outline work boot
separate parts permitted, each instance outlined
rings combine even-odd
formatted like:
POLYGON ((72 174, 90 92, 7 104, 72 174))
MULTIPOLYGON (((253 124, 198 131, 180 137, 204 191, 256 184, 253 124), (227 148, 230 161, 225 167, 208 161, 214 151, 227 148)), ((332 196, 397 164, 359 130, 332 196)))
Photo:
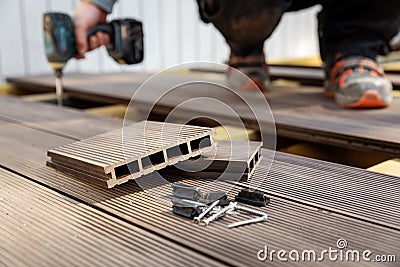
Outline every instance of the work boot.
POLYGON ((347 108, 382 108, 388 106, 392 100, 392 84, 385 76, 383 70, 375 60, 366 57, 351 55, 353 56, 343 57, 338 54, 331 62, 327 61, 326 73, 327 77, 325 81, 325 93, 327 96, 334 97, 336 102, 341 106, 347 108))
POLYGON ((231 67, 227 74, 227 79, 228 85, 232 88, 238 88, 244 90, 248 90, 259 89, 262 91, 266 90, 266 88, 270 83, 268 68, 267 64, 265 62, 265 58, 264 53, 256 56, 252 55, 246 57, 230 55, 229 65, 231 67), (251 79, 245 79, 240 73, 231 68, 234 68, 238 70, 243 73, 251 79))

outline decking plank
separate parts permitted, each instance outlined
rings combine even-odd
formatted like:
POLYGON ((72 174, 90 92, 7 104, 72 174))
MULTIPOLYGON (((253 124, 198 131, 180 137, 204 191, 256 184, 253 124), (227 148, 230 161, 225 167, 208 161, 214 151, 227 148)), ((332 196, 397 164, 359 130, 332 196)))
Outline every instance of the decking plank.
POLYGON ((10 172, 0 169, 0 238, 1 242, 0 259, 6 266, 147 266, 186 266, 190 265, 203 266, 219 266, 224 264, 153 234, 75 200, 67 197, 45 187, 10 172))
MULTIPOLYGON (((369 151, 381 152, 393 155, 400 155, 400 129, 397 124, 400 119, 400 97, 394 97, 394 102, 389 108, 376 110, 348 110, 340 108, 330 99, 324 96, 322 88, 310 86, 292 87, 273 86, 265 95, 272 109, 275 120, 278 135, 303 140, 369 151)), ((141 73, 122 73, 97 75, 75 74, 66 74, 65 83, 65 91, 68 95, 85 99, 96 99, 103 102, 128 104, 134 92, 151 74, 141 73)), ((248 128, 258 130, 258 124, 249 108, 231 94, 211 85, 190 85, 165 95, 158 101, 152 113, 161 116, 165 116, 179 104, 192 99, 204 97, 210 97, 228 104, 237 113, 248 128)), ((210 75, 202 74, 164 74, 161 79, 150 88, 144 88, 146 93, 136 99, 135 107, 139 109, 147 109, 153 105, 158 95, 162 95, 173 84, 197 80, 202 80, 225 84, 225 79, 223 75, 214 74, 210 75)), ((234 115, 229 113, 221 106, 216 103, 205 102, 201 101, 175 109, 175 116, 179 119, 192 119, 196 116, 210 117, 226 124, 240 126, 241 121, 234 115)), ((48 91, 53 90, 54 77, 50 75, 41 75, 32 77, 18 78, 9 78, 9 81, 23 86, 27 86, 34 90, 42 89, 48 91)), ((261 124, 266 129, 271 126, 262 117, 261 124)), ((255 95, 250 92, 244 93, 250 100, 255 95)), ((254 106, 255 110, 265 110, 264 106, 254 106)))

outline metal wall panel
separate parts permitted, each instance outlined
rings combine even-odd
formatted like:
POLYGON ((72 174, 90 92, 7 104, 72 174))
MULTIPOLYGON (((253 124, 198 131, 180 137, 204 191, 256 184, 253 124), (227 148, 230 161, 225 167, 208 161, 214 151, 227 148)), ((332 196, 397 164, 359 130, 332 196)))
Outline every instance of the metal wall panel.
MULTIPOLYGON (((205 24, 200 21, 195 1, 181 0, 120 0, 115 7, 109 18, 133 16, 144 21, 146 59, 142 64, 135 66, 120 66, 111 59, 104 48, 88 53, 85 60, 71 60, 66 67, 66 71, 70 71, 98 73, 128 70, 154 71, 181 63, 196 60, 222 62, 227 59, 229 50, 221 34, 210 24, 205 24)), ((45 59, 43 47, 41 19, 42 13, 49 10, 60 11, 70 13, 80 0, 21 0, 17 1, 6 0, 0 2, 0 33, 2 37, 0 41, 0 83, 4 83, 4 77, 10 75, 27 75, 47 72, 51 71, 45 59)), ((269 59, 310 56, 318 53, 315 13, 319 10, 319 6, 310 9, 284 15, 283 19, 277 30, 266 44, 266 51, 269 59)))

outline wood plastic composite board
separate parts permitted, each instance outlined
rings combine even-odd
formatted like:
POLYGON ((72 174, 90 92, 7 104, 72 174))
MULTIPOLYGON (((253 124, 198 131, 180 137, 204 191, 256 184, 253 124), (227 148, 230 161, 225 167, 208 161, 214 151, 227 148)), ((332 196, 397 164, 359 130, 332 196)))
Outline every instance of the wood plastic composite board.
MULTIPOLYGON (((389 108, 376 110, 348 110, 338 107, 333 101, 322 94, 323 89, 319 87, 307 86, 299 87, 272 87, 265 95, 272 109, 276 125, 277 133, 280 136, 350 148, 380 152, 398 156, 400 152, 400 97, 394 97, 394 102, 389 108)), ((119 73, 115 74, 92 75, 86 74, 66 74, 65 79, 65 93, 71 96, 111 103, 128 103, 136 89, 151 74, 139 73, 119 73)), ((229 93, 218 90, 212 86, 193 85, 170 93, 161 98, 153 109, 153 114, 164 116, 168 115, 172 109, 182 102, 199 97, 210 97, 229 104, 235 111, 248 128, 258 129, 258 125, 251 111, 240 100, 236 99, 229 93)), ((146 93, 135 101, 135 107, 141 109, 147 109, 154 104, 152 99, 165 92, 169 85, 180 82, 202 79, 224 84, 224 76, 216 74, 165 74, 156 85, 151 88, 144 88, 146 93)), ((243 122, 237 120, 236 116, 228 113, 216 103, 204 102, 197 102, 188 106, 177 108, 174 114, 180 119, 191 119, 196 116, 212 117, 225 124, 238 125, 243 122)), ((53 91, 54 77, 50 75, 40 75, 31 77, 19 78, 10 78, 9 81, 34 90, 53 91)), ((252 98, 252 92, 242 93, 250 99, 252 98)), ((268 121, 261 120, 261 124, 266 123, 266 128, 271 126, 268 121)), ((265 106, 254 106, 256 110, 264 110, 265 106)))
MULTIPOLYGON (((282 79, 296 81, 302 84, 306 85, 310 85, 323 86, 324 81, 325 77, 324 70, 320 67, 293 65, 269 64, 269 70, 270 76, 272 80, 282 79)), ((400 75, 399 71, 393 71, 385 71, 387 77, 392 83, 395 89, 400 89, 400 75)), ((226 73, 226 68, 222 66, 218 66, 211 68, 192 68, 191 71, 196 71, 214 73, 226 73)))
MULTIPOLYGON (((92 178, 103 182, 106 187, 110 188, 114 186, 142 176, 193 157, 199 156, 202 149, 210 149, 213 145, 213 141, 214 129, 205 127, 148 121, 144 121, 126 125, 122 128, 88 138, 49 150, 47 154, 52 158, 49 166, 56 166, 58 170, 63 170, 59 166, 74 170, 83 174, 90 173, 92 178)), ((79 175, 84 177, 90 175, 79 175)))
MULTIPOLYGON (((0 148, 3 152, 0 156, 1 165, 32 180, 46 185, 91 206, 101 211, 105 211, 117 218, 145 229, 219 261, 233 265, 261 265, 256 256, 257 251, 266 245, 275 249, 323 249, 330 246, 334 247, 338 238, 346 238, 351 249, 371 249, 377 254, 389 253, 399 255, 400 232, 398 178, 377 174, 354 168, 278 153, 270 176, 265 177, 265 170, 261 169, 256 176, 262 179, 267 178, 263 187, 272 197, 271 204, 265 210, 270 216, 268 222, 230 230, 226 228, 227 224, 245 217, 229 217, 207 228, 196 225, 190 221, 172 214, 168 196, 172 193, 169 185, 154 184, 150 175, 143 180, 153 187, 144 193, 135 183, 128 183, 112 189, 105 189, 96 185, 88 184, 45 166, 47 147, 60 145, 71 140, 64 137, 20 123, 2 122, 0 126, 0 148), (154 201, 154 193, 167 201, 154 201)), ((227 183, 211 183, 205 180, 172 176, 170 181, 179 181, 200 186, 205 189, 226 189, 227 183)), ((233 188, 229 196, 233 196, 240 188, 233 188)), ((261 166, 267 166, 268 162, 260 162, 261 166)), ((273 261, 272 265, 280 263, 273 261)))
MULTIPOLYGON (((261 156, 261 152, 262 142, 232 141, 218 141, 215 149, 210 149, 201 153, 200 157, 179 162, 173 166, 174 170, 180 171, 184 172, 184 176, 196 177, 200 176, 205 177, 214 177, 221 179, 248 181, 255 171, 258 166, 261 156)), ((165 172, 172 171, 172 167, 165 172)))
MULTIPOLYGON (((391 227, 386 227, 352 217, 344 216, 340 213, 333 213, 326 209, 294 202, 281 197, 272 197, 271 205, 263 210, 269 214, 268 222, 232 230, 227 230, 227 224, 248 218, 244 216, 227 217, 222 221, 206 228, 192 223, 191 221, 172 214, 168 198, 171 193, 170 185, 155 185, 145 193, 135 183, 128 183, 111 190, 83 183, 69 176, 58 173, 48 168, 35 163, 19 159, 11 163, 3 160, 5 165, 32 179, 39 181, 53 188, 61 188, 64 193, 75 197, 99 209, 110 213, 117 217, 154 232, 185 246, 231 265, 264 265, 253 256, 257 251, 267 245, 271 248, 300 249, 305 247, 316 250, 335 245, 336 239, 345 238, 352 249, 358 249, 369 248, 377 254, 390 253, 395 255, 399 254, 400 231, 391 227), (155 200, 154 195, 162 197, 165 201, 155 200), (235 253, 238 258, 232 258, 230 253, 235 253)), ((209 189, 227 190, 227 183, 213 183, 199 179, 187 179, 179 177, 171 177, 171 181, 177 181, 202 187, 202 191, 209 189)), ((230 197, 236 194, 239 188, 230 190, 230 197)))
POLYGON ((223 264, 163 238, 89 206, 8 171, 0 168, 0 265, 5 266, 156 266, 186 266, 190 265, 203 266, 219 266, 223 264))

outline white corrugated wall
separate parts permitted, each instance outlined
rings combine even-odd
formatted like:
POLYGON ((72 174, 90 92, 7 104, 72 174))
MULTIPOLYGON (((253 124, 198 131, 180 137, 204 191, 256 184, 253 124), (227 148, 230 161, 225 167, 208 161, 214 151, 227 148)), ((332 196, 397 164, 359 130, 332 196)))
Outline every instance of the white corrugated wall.
MULTIPOLYGON (((142 64, 134 66, 120 66, 108 57, 104 48, 90 52, 84 60, 71 60, 67 66, 67 71, 72 71, 98 73, 125 70, 138 70, 149 71, 156 70, 184 62, 200 60, 223 62, 228 57, 228 50, 224 40, 216 29, 210 24, 205 24, 200 21, 195 0, 119 0, 110 18, 131 16, 144 21, 145 41, 145 59, 142 64)), ((50 10, 70 13, 80 0, 0 0, 0 83, 4 82, 5 77, 13 75, 29 75, 47 72, 51 71, 46 61, 43 50, 42 33, 42 13, 50 10)), ((274 59, 300 57, 316 55, 318 50, 315 15, 319 8, 315 7, 295 13, 286 14, 274 34, 266 43, 266 50, 268 57, 274 59)))

